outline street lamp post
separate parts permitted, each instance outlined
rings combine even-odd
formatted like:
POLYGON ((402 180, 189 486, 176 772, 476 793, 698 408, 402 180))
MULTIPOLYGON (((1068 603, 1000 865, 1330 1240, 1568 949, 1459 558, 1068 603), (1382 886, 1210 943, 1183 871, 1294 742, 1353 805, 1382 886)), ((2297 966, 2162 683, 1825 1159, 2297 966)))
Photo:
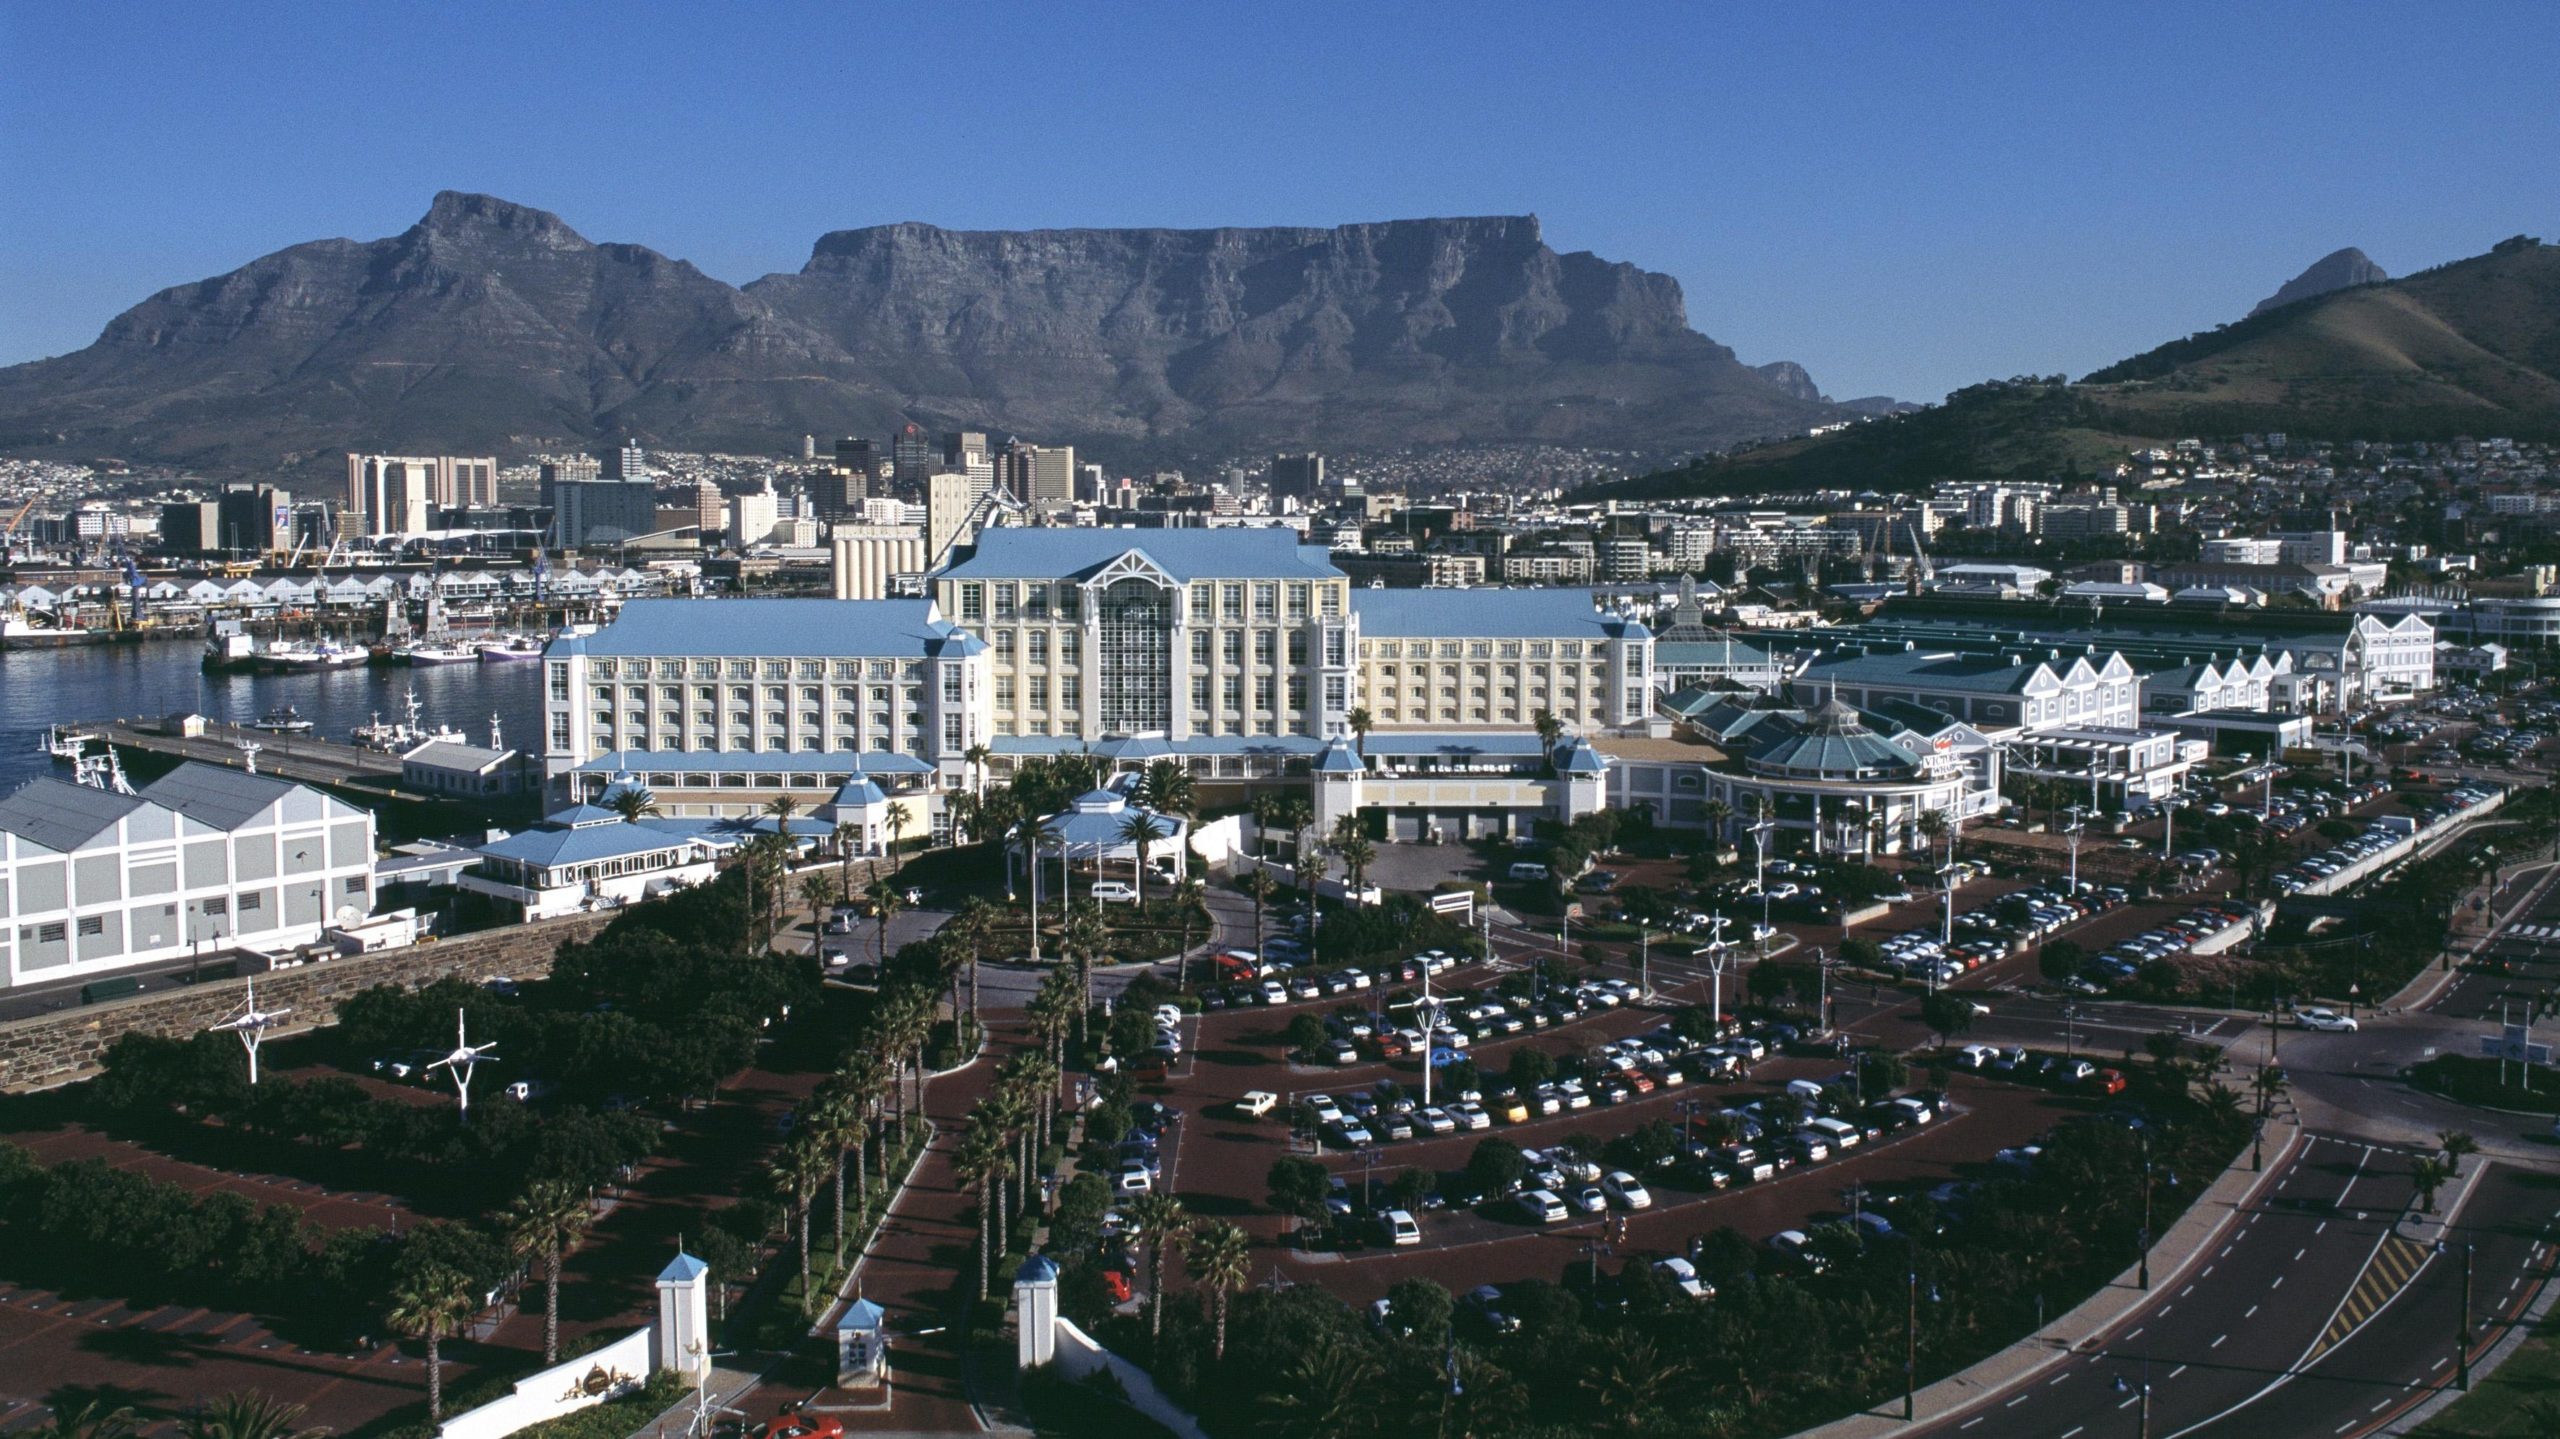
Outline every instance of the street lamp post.
POLYGON ((2153 1172, 2148 1128, 2142 1131, 2141 1150, 2142 1174, 2142 1220, 2138 1238, 2140 1249, 2138 1260, 2138 1287, 2146 1292, 2151 1286, 2149 1259, 2149 1246, 2152 1218, 2152 1176, 2153 1172))
POLYGON ((1904 1389, 1902 1417, 1907 1423, 1915 1418, 1916 1402, 1917 1286, 1916 1257, 1907 1257, 1905 1385, 1904 1389))
POLYGON ((1721 999, 1721 981, 1729 960, 1728 947, 1723 935, 1728 922, 1719 912, 1713 916, 1710 923, 1711 939, 1706 948, 1711 980, 1711 1023, 1718 1040, 1724 1038, 1721 999))
POLYGON ((1762 900, 1763 913, 1758 940, 1761 957, 1766 958, 1768 942, 1771 935, 1771 913, 1770 898, 1766 882, 1767 842, 1775 827, 1773 819, 1764 813, 1758 822, 1750 829, 1755 845, 1755 883, 1762 900))
MULTIPOLYGON (((2470 1348, 2472 1337, 2470 1322, 2473 1298, 2473 1271, 2474 1245, 2466 1241, 2461 1246, 2461 1303, 2456 1317, 2455 1338, 2458 1389, 2467 1392, 2471 1386, 2470 1348)), ((2445 1253, 2450 1247, 2447 1242, 2439 1240, 2435 1246, 2438 1253, 2445 1253)))
POLYGON ((2083 812, 2080 806, 2075 805, 2070 808, 2071 823, 2065 831, 2069 849, 2069 880, 2072 893, 2076 895, 2079 891, 2078 860, 2085 827, 2081 817, 2083 812))
POLYGON ((2077 1005, 2066 1002, 2062 1007, 2062 1014, 2066 1023, 2066 1060, 2076 1058, 2076 1020, 2080 1012, 2077 1005))

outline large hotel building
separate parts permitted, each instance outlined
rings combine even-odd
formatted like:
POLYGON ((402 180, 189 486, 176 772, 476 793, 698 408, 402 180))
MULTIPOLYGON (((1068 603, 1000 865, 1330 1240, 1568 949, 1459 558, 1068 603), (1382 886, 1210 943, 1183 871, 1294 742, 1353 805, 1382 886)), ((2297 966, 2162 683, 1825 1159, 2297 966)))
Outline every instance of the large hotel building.
POLYGON ((612 625, 556 640, 547 658, 547 770, 564 796, 592 794, 617 773, 638 775, 675 814, 744 814, 777 792, 819 802, 857 775, 922 798, 937 832, 946 822, 929 796, 971 784, 970 751, 984 745, 999 777, 1022 755, 1088 752, 1118 766, 1182 757, 1204 785, 1303 782, 1351 762, 1380 783, 1431 776, 1407 797, 1406 830, 1480 833, 1567 811, 1568 772, 1583 773, 1581 810, 1601 803, 1588 737, 1647 731, 1653 641, 1645 626, 1600 609, 1590 591, 1397 591, 1356 589, 1328 556, 1287 529, 987 529, 929 578, 928 600, 646 600, 631 602, 612 625), (1576 739, 1555 757, 1539 754, 1533 726, 1546 710, 1576 739), (1351 715, 1365 708, 1373 730, 1355 749, 1351 715))

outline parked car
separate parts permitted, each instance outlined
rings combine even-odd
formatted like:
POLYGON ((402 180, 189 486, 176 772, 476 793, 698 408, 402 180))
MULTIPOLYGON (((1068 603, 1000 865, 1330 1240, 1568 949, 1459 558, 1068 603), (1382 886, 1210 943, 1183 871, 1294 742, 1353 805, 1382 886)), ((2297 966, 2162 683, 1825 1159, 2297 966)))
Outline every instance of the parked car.
POLYGON ((2309 1008, 2297 1012, 2297 1023, 2301 1028, 2326 1032, 2355 1032, 2358 1028, 2357 1021, 2326 1008, 2309 1008))
POLYGON ((1138 892, 1132 885, 1117 881, 1098 881, 1087 890, 1090 898, 1099 903, 1131 903, 1139 900, 1138 892))

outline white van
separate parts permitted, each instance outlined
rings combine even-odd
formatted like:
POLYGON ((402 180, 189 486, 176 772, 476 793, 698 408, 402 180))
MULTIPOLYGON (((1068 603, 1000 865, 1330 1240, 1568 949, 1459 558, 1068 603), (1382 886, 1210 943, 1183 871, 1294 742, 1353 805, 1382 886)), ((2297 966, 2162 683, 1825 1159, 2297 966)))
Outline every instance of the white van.
POLYGON ((1120 903, 1135 902, 1139 896, 1134 887, 1126 883, 1115 881, 1099 881, 1090 886, 1089 896, 1097 902, 1120 903))
POLYGON ((1864 1137, 1858 1128, 1837 1118, 1813 1118, 1805 1122, 1804 1129, 1823 1135, 1829 1140, 1833 1151, 1842 1151, 1856 1147, 1864 1137))
POLYGON ((1548 866, 1542 863, 1524 861, 1511 864, 1507 872, 1509 879, 1515 881, 1537 881, 1549 878, 1550 872, 1548 866))
POLYGON ((1397 1247, 1420 1245, 1422 1236, 1417 1222, 1410 1212, 1402 1210, 1389 1210, 1384 1218, 1384 1226, 1391 1245, 1397 1247))
POLYGON ((1522 1192, 1517 1201, 1524 1215, 1534 1222, 1545 1224, 1563 1223, 1569 1216, 1563 1198, 1545 1188, 1522 1192))

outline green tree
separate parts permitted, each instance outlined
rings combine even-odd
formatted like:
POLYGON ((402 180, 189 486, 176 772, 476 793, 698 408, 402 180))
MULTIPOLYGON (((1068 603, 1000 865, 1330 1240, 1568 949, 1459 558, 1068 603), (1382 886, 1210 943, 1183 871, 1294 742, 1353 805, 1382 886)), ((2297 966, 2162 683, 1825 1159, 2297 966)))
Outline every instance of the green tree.
POLYGON ((1328 1043, 1329 1033, 1322 1020, 1313 1013, 1302 1011, 1291 1018, 1284 1033, 1284 1039, 1291 1049, 1301 1055, 1313 1055, 1328 1043))
POLYGON ((1428 1341, 1437 1341, 1449 1331, 1454 1312, 1454 1303, 1449 1291, 1438 1282, 1423 1276, 1397 1281, 1387 1292, 1388 1309, 1387 1328, 1391 1334, 1401 1337, 1418 1337, 1428 1341))
POLYGON ((394 1283, 385 1320, 397 1332, 424 1341, 426 1352, 429 1422, 442 1422, 441 1342, 460 1331, 478 1307, 471 1279, 460 1271, 436 1262, 408 1266, 394 1283))
POLYGON ((1478 1142, 1467 1160, 1466 1173, 1480 1191, 1488 1196, 1497 1196, 1515 1189, 1526 1174, 1527 1165, 1519 1147, 1506 1139, 1492 1138, 1478 1142))
POLYGON ((1272 1163, 1266 1178, 1270 1204, 1274 1210, 1295 1220, 1311 1223, 1321 1218, 1330 1188, 1330 1173, 1321 1162, 1301 1156, 1286 1156, 1272 1163))
POLYGON ((2068 938, 2058 938, 2041 945, 2037 961, 2039 973, 2049 982, 2059 983, 2079 973, 2086 962, 2086 952, 2080 944, 2068 938))
POLYGON ((965 1186, 975 1191, 979 1198, 979 1284, 976 1295, 982 1300, 988 1296, 995 1246, 998 1241, 996 1217, 1002 1203, 1003 1182, 1011 1170, 1012 1158, 1006 1137, 989 1124, 974 1122, 961 1140, 954 1157, 955 1167, 965 1186))
POLYGON ((231 1391, 199 1404, 179 1420, 181 1439, 318 1439, 329 1432, 324 1429, 303 1430, 297 1426, 305 1406, 288 1403, 253 1390, 231 1391))
POLYGON ((1179 1199, 1167 1191, 1150 1191, 1131 1200, 1126 1207, 1148 1251, 1148 1292, 1150 1340, 1160 1340, 1164 1301, 1163 1284, 1165 1260, 1168 1250, 1180 1253, 1188 1242, 1191 1217, 1179 1199))
POLYGON ((1118 838, 1134 848, 1136 860, 1133 876, 1136 900, 1141 907, 1144 903, 1144 883, 1153 847, 1158 842, 1171 836, 1173 830, 1167 822, 1152 814, 1134 810, 1124 817, 1118 831, 1118 838))
POLYGON ((1962 1036, 1971 1029, 1974 1017, 1970 1002, 1950 992, 1942 991, 1922 996, 1921 1020, 1940 1043, 1962 1036))
POLYGON ((2463 1158, 2479 1153, 2480 1145, 2475 1136, 2467 1132, 2448 1130, 2441 1133, 2440 1140, 2448 1177, 2458 1177, 2461 1171, 2463 1158))
POLYGON ((1348 726, 1354 731, 1356 751, 1365 759, 1365 744, 1367 736, 1375 726, 1374 716, 1364 707, 1355 707, 1347 718, 1348 726))
POLYGON ((544 1364, 558 1363, 558 1295, 563 1258, 593 1226, 596 1217, 580 1188, 557 1178, 536 1181, 510 1206, 505 1215, 505 1232, 511 1253, 519 1259, 541 1263, 545 1292, 544 1321, 544 1364))
POLYGON ((605 794, 601 806, 612 811, 625 823, 637 823, 641 819, 660 816, 661 810, 654 793, 645 787, 635 784, 618 785, 605 794))
POLYGON ((1196 1284, 1209 1291, 1214 1330, 1213 1362, 1222 1364, 1225 1355, 1229 1298, 1244 1287, 1250 1277, 1251 1249, 1249 1236, 1238 1225, 1222 1220, 1209 1220, 1197 1227, 1185 1252, 1185 1262, 1196 1284))
POLYGON ((769 1182, 791 1204, 798 1243, 799 1272, 805 1304, 808 1295, 811 1266, 810 1214, 817 1193, 828 1177, 831 1159, 822 1146, 805 1133, 796 1134, 785 1144, 768 1171, 769 1182))
POLYGON ((47 1422, 25 1431, 36 1439, 127 1439, 137 1430, 139 1418, 130 1406, 112 1405, 103 1398, 91 1397, 79 1403, 59 1406, 47 1422))
POLYGON ((1506 1080, 1524 1093, 1554 1080, 1557 1070, 1554 1056, 1532 1045, 1524 1045, 1513 1052, 1506 1070, 1506 1080))
POLYGON ((913 813, 903 801, 892 801, 884 812, 884 822, 891 835, 892 869, 894 873, 903 869, 903 853, 900 847, 903 832, 913 821, 913 813))

